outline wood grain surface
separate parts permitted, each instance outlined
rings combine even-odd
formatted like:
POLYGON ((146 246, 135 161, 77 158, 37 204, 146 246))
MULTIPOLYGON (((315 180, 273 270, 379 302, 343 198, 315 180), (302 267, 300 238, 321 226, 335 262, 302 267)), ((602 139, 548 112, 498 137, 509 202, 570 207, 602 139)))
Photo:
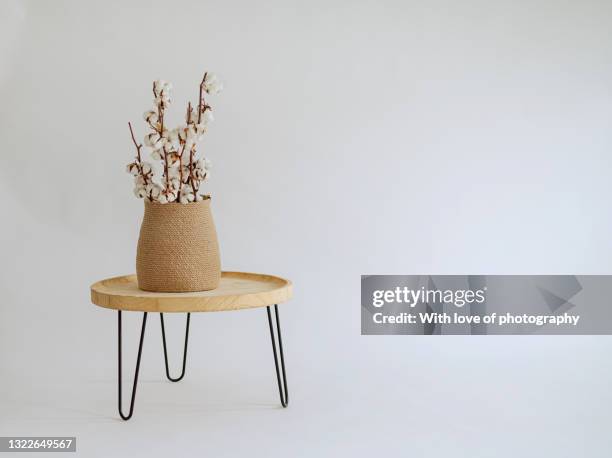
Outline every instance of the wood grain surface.
POLYGON ((99 281, 91 286, 91 300, 93 304, 106 308, 130 311, 163 312, 201 312, 234 310, 266 306, 281 303, 290 299, 292 295, 292 285, 290 281, 276 276, 262 274, 238 272, 223 272, 218 289, 209 291, 180 293, 159 293, 143 291, 138 288, 135 275, 120 276, 99 281))

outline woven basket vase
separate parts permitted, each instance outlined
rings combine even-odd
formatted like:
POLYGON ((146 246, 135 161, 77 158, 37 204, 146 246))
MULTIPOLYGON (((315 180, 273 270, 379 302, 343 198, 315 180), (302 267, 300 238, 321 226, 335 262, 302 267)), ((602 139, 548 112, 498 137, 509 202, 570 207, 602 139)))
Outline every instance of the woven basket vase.
POLYGON ((218 286, 221 274, 218 241, 210 207, 210 198, 202 201, 186 204, 173 203, 161 204, 145 200, 145 210, 138 243, 136 265, 138 285, 141 290, 157 292, 186 292, 212 290, 218 286))

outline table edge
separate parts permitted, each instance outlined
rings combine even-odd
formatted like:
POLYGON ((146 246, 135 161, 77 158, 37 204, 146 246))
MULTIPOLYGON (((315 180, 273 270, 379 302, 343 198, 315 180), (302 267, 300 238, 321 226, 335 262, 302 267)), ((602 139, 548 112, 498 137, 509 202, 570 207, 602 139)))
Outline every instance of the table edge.
POLYGON ((142 299, 142 297, 121 294, 113 295, 98 291, 95 287, 102 282, 131 276, 135 274, 121 275, 100 280, 90 285, 90 300, 95 305, 106 309, 146 312, 177 313, 228 311, 263 307, 282 303, 291 299, 293 292, 293 285, 291 281, 285 278, 274 275, 250 272, 230 271, 224 271, 223 273, 272 277, 283 281, 284 285, 276 289, 269 291, 245 294, 236 294, 214 297, 186 297, 165 297, 164 293, 160 293, 159 297, 142 299))

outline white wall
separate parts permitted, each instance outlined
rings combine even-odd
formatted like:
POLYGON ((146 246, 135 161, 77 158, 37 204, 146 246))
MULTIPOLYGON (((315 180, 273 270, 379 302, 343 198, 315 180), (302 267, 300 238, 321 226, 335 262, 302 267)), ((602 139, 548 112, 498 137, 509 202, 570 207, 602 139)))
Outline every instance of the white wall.
MULTIPOLYGON (((612 273, 610 234, 612 78, 612 4, 604 1, 400 1, 220 2, 194 1, 170 2, 4 1, 0 6, 0 193, 2 197, 0 302, 0 432, 4 434, 79 434, 84 456, 118 455, 148 443, 153 454, 168 452, 171 437, 184 451, 200 449, 196 437, 206 442, 212 455, 263 452, 299 455, 416 451, 427 456, 473 452, 477 442, 484 457, 560 453, 608 456, 611 339, 599 337, 464 338, 361 337, 359 322, 359 275, 369 273, 612 273), (278 273, 295 281, 295 299, 281 308, 293 404, 287 412, 270 411, 277 401, 264 311, 194 316, 187 381, 170 388, 158 384, 163 378, 157 317, 150 318, 134 425, 115 422, 116 314, 90 306, 88 286, 98 279, 133 271, 142 204, 131 195, 131 180, 123 169, 134 153, 126 123, 131 119, 143 135, 142 113, 150 104, 150 82, 158 77, 174 82, 176 118, 195 93, 204 69, 217 72, 226 84, 225 92, 211 100, 217 118, 203 146, 215 167, 209 183, 225 269, 278 273), (230 439, 237 426, 244 441, 230 439), (575 434, 558 434, 571 423, 575 434)), ((137 336, 137 315, 127 319, 125 372, 130 375, 137 336)), ((182 317, 169 317, 171 348, 178 359, 182 317)))

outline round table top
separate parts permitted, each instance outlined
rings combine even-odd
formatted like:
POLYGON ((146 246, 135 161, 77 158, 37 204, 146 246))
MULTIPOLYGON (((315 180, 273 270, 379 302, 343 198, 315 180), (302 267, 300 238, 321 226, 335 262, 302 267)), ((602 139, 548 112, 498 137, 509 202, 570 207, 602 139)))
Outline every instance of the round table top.
POLYGON ((120 276, 99 281, 91 286, 91 302, 99 306, 118 310, 152 312, 202 312, 235 310, 273 305, 289 300, 292 295, 292 285, 290 281, 276 276, 262 274, 238 272, 222 272, 218 288, 210 291, 179 293, 162 293, 143 291, 138 288, 135 275, 120 276))

